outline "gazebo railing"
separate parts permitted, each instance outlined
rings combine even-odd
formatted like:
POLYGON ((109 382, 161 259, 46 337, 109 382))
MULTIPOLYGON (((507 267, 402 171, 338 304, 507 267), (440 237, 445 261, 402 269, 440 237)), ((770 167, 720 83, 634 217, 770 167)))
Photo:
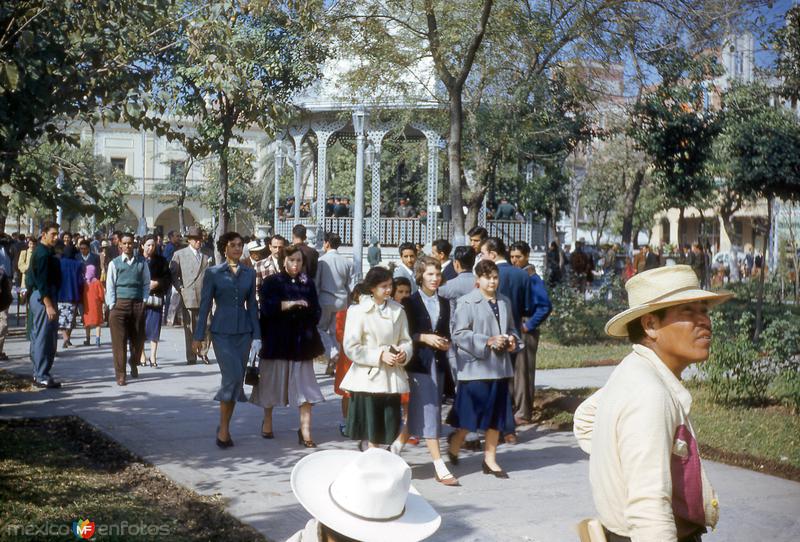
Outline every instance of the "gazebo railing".
MULTIPOLYGON (((397 246, 404 242, 425 244, 432 240, 427 240, 427 222, 418 218, 403 218, 381 217, 379 223, 379 242, 384 246, 397 246)), ((538 237, 544 235, 544 226, 537 223, 533 224, 524 222, 504 221, 487 221, 487 229, 490 236, 502 238, 506 245, 523 239, 533 245, 539 245, 538 237)), ((323 231, 336 233, 341 237, 343 246, 352 246, 353 217, 340 218, 326 217, 323 224, 323 231)), ((297 221, 293 219, 283 219, 278 222, 277 233, 291 240, 291 229, 296 224, 303 224, 310 230, 316 229, 316 221, 312 218, 302 218, 297 221)), ((451 221, 437 220, 435 238, 452 239, 452 225, 451 221)), ((371 218, 367 217, 363 221, 364 241, 365 246, 371 242, 371 218)))

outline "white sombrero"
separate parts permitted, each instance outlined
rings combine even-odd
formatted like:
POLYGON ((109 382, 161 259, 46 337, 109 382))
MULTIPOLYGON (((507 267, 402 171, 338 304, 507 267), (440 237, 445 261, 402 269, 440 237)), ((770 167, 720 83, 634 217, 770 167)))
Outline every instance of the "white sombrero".
POLYGON ((434 509, 411 485, 411 470, 402 458, 382 449, 372 448, 364 452, 341 450, 320 451, 306 456, 297 463, 291 474, 291 487, 300 504, 321 523, 340 534, 364 542, 408 542, 422 540, 432 535, 440 526, 441 517, 434 509))
POLYGON ((712 307, 728 300, 734 295, 730 292, 724 291, 713 292, 702 289, 697 276, 690 266, 682 265, 674 266, 662 267, 643 272, 632 277, 625 285, 628 294, 629 308, 610 319, 605 326, 605 333, 613 337, 624 338, 628 336, 627 325, 641 316, 666 307, 699 301, 705 301, 712 307))

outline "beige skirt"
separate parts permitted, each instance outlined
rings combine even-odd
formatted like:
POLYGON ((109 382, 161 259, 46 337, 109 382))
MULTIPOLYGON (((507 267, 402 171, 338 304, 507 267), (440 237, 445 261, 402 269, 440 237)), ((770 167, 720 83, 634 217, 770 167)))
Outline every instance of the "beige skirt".
POLYGON ((295 362, 286 360, 275 360, 259 359, 259 384, 254 387, 250 398, 250 402, 265 408, 271 408, 277 406, 293 406, 298 407, 306 403, 316 404, 324 401, 314 370, 314 361, 295 362))

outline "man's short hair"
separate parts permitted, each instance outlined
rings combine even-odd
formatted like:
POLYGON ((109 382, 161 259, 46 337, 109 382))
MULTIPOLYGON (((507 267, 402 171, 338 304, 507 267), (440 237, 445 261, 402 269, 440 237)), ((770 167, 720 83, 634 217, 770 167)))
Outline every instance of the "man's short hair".
POLYGON ((54 229, 58 230, 60 226, 59 225, 59 224, 53 221, 46 221, 42 224, 41 233, 42 235, 46 233, 52 229, 54 229))
POLYGON ((282 236, 280 234, 276 234, 271 237, 269 241, 270 243, 274 240, 281 242, 285 245, 289 244, 288 243, 286 239, 282 236))
POLYGON ((529 256, 531 249, 527 242, 523 241, 515 241, 510 247, 510 251, 516 250, 520 252, 525 256, 529 256))
POLYGON ((504 259, 508 257, 507 249, 503 240, 497 237, 487 238, 482 244, 482 247, 486 247, 487 252, 495 252, 500 257, 504 259))
POLYGON ((453 253, 453 260, 458 261, 463 270, 469 270, 473 267, 476 255, 474 249, 470 246, 457 246, 453 253))
POLYGON ((437 239, 432 242, 432 246, 436 248, 437 251, 445 255, 445 258, 449 258, 450 254, 452 250, 452 244, 448 241, 444 239, 437 239))
MULTIPOLYGON (((639 344, 647 337, 641 322, 641 316, 627 324, 627 329, 629 342, 633 344, 639 344)), ((667 307, 647 313, 653 315, 660 319, 663 319, 667 311, 667 307)))
POLYGON ((78 245, 81 246, 85 246, 90 247, 90 243, 86 238, 82 238, 78 245))
POLYGON ((404 242, 399 245, 398 250, 399 255, 402 256, 403 252, 406 250, 412 250, 416 255, 417 251, 417 250, 414 244, 410 242, 404 242))
POLYGON ((297 238, 302 240, 306 240, 307 232, 306 227, 302 224, 295 224, 292 229, 292 235, 297 238))
POLYGON ((325 232, 324 237, 324 241, 328 243, 332 249, 338 249, 341 245, 341 237, 337 233, 331 232, 325 232))
POLYGON ((467 233, 468 237, 479 236, 481 240, 485 240, 488 236, 488 232, 485 227, 477 226, 472 227, 467 233))
POLYGON ((476 277, 487 277, 494 272, 499 273, 497 265, 492 261, 488 259, 484 258, 475 266, 474 272, 476 277))

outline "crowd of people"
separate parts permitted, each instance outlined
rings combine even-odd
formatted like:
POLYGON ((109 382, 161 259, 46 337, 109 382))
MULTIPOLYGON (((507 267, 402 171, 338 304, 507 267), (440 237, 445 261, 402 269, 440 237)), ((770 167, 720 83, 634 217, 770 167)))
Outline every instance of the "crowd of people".
MULTIPOLYGON (((60 329, 63 349, 72 348, 72 333, 80 320, 85 330, 84 346, 101 346, 102 326, 109 326, 116 385, 126 386, 143 365, 158 367, 157 353, 162 324, 180 321, 185 337, 186 364, 208 363, 211 346, 220 371, 219 418, 214 440, 221 450, 235 446, 230 426, 237 402, 249 402, 264 410, 259 435, 268 440, 287 428, 273 425, 273 408, 298 408, 297 445, 314 449, 312 406, 325 401, 313 362, 326 360, 342 405, 341 433, 365 452, 321 452, 300 460, 291 477, 297 498, 316 517, 292 540, 377 540, 376 525, 406 517, 399 525, 409 540, 427 537, 439 526, 440 516, 422 499, 413 510, 410 472, 401 457, 407 445, 424 442, 438 482, 447 487, 460 486, 457 474, 461 449, 483 450, 482 472, 501 480, 510 478, 499 462, 497 446, 516 444, 516 427, 532 423, 538 332, 552 310, 546 284, 530 261, 530 248, 524 241, 507 245, 480 226, 468 231, 468 245, 455 247, 446 239, 433 240, 426 255, 412 242, 399 245, 397 264, 383 266, 380 253, 369 259, 371 268, 359 283, 351 259, 339 253, 341 240, 336 233, 324 233, 321 255, 306 242, 306 227, 295 224, 290 241, 276 234, 268 239, 249 238, 232 231, 221 235, 214 247, 223 260, 217 264, 207 234, 195 225, 182 237, 172 231, 165 237, 115 232, 109 240, 60 233, 58 223, 45 223, 38 239, 14 239, 16 253, 3 242, 0 263, 16 272, 28 309, 27 325, 34 385, 47 389, 62 386, 52 374, 60 329), (380 473, 393 488, 365 502, 373 486, 362 477, 364 471, 380 473), (309 478, 330 483, 321 501, 308 497, 309 478), (253 386, 249 398, 244 389, 246 379, 253 386), (339 500, 357 488, 343 507, 339 500)), ((610 336, 628 337, 635 347, 606 385, 577 410, 575 431, 581 446, 591 454, 592 489, 607 540, 672 540, 695 542, 716 520, 716 500, 701 469, 679 374, 691 363, 707 358, 711 332, 708 309, 731 296, 703 290, 695 265, 662 266, 646 248, 636 263, 642 267, 627 279, 629 309, 611 319, 605 329, 610 336), (676 442, 683 442, 686 461, 668 466, 676 442), (636 502, 624 496, 635 490, 636 502)), ((585 289, 593 259, 580 243, 568 257, 570 273, 552 278, 563 266, 551 267, 550 283, 568 278, 585 289)), ((600 257, 600 265, 619 262, 618 247, 610 245, 600 257)))

